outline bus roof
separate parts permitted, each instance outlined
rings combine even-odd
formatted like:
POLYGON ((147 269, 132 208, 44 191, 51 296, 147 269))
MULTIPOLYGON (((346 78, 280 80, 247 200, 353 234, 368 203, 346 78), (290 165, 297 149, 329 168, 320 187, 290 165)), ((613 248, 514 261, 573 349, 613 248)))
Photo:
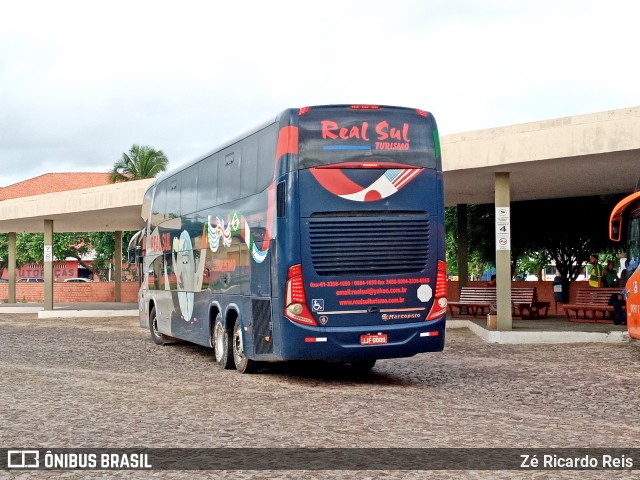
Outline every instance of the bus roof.
POLYGON ((328 104, 324 105, 318 105, 295 108, 289 108, 284 110, 279 113, 271 120, 264 122, 240 135, 235 137, 203 155, 178 167, 172 169, 158 177, 149 187, 149 190, 161 182, 214 154, 231 146, 245 138, 278 122, 282 117, 304 109, 335 108, 352 108, 356 110, 365 110, 374 107, 380 109, 394 109, 420 111, 425 113, 427 117, 431 117, 430 112, 408 107, 386 105, 368 104, 328 104))

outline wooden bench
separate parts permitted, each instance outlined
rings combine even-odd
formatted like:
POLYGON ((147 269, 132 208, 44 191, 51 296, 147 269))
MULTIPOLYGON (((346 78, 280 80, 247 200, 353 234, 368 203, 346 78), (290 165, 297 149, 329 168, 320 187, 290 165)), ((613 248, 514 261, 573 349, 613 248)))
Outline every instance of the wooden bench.
POLYGON ((586 287, 577 290, 575 303, 563 305, 568 321, 613 323, 612 316, 614 312, 614 308, 609 303, 611 295, 621 293, 622 288, 604 288, 586 287), (575 312, 575 317, 571 317, 571 312, 575 312))
MULTIPOLYGON (((495 310, 497 302, 495 287, 461 287, 460 300, 456 302, 449 302, 449 310, 452 317, 457 316, 453 308, 457 309, 457 315, 472 315, 474 317, 482 316, 495 310)), ((540 302, 537 298, 537 289, 534 287, 515 287, 511 289, 511 297, 513 309, 512 314, 524 318, 547 318, 550 302, 540 302)))
POLYGON ((485 310, 490 310, 491 306, 496 304, 496 287, 465 287, 461 288, 459 301, 455 302, 448 302, 448 306, 452 317, 456 316, 453 309, 458 308, 458 315, 471 315, 475 317, 484 314, 485 310))
POLYGON ((538 300, 537 291, 537 287, 516 287, 511 289, 511 299, 513 307, 513 315, 522 317, 523 318, 547 318, 550 305, 550 302, 543 302, 538 300))

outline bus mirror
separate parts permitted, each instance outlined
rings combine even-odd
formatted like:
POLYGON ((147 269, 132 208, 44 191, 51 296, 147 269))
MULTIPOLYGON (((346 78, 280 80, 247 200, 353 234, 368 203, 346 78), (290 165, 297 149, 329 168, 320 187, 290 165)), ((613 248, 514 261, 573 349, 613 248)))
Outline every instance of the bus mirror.
POLYGON ((610 239, 614 241, 620 241, 621 237, 621 218, 616 218, 611 220, 610 229, 610 239))

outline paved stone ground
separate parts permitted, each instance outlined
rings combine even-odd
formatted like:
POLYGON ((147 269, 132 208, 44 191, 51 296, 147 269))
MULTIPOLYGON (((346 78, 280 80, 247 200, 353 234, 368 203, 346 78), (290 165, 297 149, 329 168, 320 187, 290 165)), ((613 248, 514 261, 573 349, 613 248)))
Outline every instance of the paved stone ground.
MULTIPOLYGON (((640 341, 617 345, 599 344, 555 345, 487 345, 465 328, 448 331, 446 352, 420 355, 412 358, 379 361, 369 376, 357 379, 343 366, 319 364, 276 364, 253 376, 217 369, 210 350, 186 343, 157 347, 134 318, 39 320, 32 314, 0 315, 0 448, 218 447, 636 447, 640 441, 638 415, 640 383, 640 341)), ((287 472, 191 472, 169 471, 137 472, 32 472, 0 471, 0 478, 352 478, 632 478, 636 472, 517 472, 513 471, 437 472, 287 472)))

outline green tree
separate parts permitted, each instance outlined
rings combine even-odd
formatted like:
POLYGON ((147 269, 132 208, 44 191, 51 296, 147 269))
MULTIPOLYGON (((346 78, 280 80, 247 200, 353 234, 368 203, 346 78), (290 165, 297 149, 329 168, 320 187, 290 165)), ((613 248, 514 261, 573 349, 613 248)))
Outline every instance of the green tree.
MULTIPOLYGON (((18 233, 16 236, 16 263, 18 268, 29 263, 38 263, 44 261, 44 234, 40 233, 18 233)), ((0 276, 8 264, 8 235, 3 233, 0 237, 0 276)), ((67 247, 60 245, 65 242, 58 239, 60 234, 55 234, 54 239, 54 257, 57 259, 63 259, 70 255, 65 255, 67 247)))
POLYGON ((8 234, 0 234, 0 274, 1 276, 7 266, 8 260, 8 234))
MULTIPOLYGON (((115 249, 115 237, 113 232, 78 232, 74 233, 54 233, 54 257, 58 262, 71 258, 77 260, 80 265, 97 275, 102 279, 107 279, 109 269, 114 257, 115 249), (94 259, 90 264, 85 260, 86 256, 93 253, 94 259)), ((38 263, 44 261, 44 235, 40 233, 19 233, 16 237, 16 262, 18 267, 31 263, 38 263)), ((0 238, 0 276, 7 266, 8 260, 8 237, 5 233, 0 238)), ((135 232, 123 232, 123 260, 127 258, 126 250, 130 239, 135 232)))
POLYGON ((148 146, 140 146, 134 144, 131 148, 128 153, 123 153, 121 158, 115 162, 113 168, 109 171, 111 183, 150 178, 154 177, 167 170, 169 162, 164 153, 160 150, 156 150, 148 146))
POLYGON ((575 280, 586 263, 591 253, 614 253, 616 245, 608 239, 608 223, 610 212, 622 196, 614 195, 610 196, 584 197, 561 199, 518 202, 512 204, 512 254, 516 251, 520 253, 547 251, 550 259, 554 261, 559 275, 570 281, 575 280))
MULTIPOLYGON (((94 232, 89 234, 89 240, 95 253, 94 263, 95 273, 99 276, 101 280, 107 280, 112 263, 115 256, 115 234, 112 232, 94 232)), ((135 232, 123 232, 122 247, 122 257, 125 262, 127 258, 127 253, 126 251, 129 241, 135 232)))
MULTIPOLYGON (((511 240, 512 274, 528 272, 539 274, 546 263, 550 260, 554 262, 560 275, 568 280, 575 280, 586 263, 591 253, 607 254, 614 259, 616 245, 608 240, 608 220, 611 211, 622 195, 602 196, 516 202, 511 204, 511 240)), ((468 206, 469 271, 477 275, 482 273, 486 265, 495 261, 495 233, 494 206, 490 204, 468 206)), ((457 232, 455 207, 449 207, 446 212, 447 244, 447 261, 457 266, 456 252, 457 232)), ((450 272, 456 271, 450 267, 450 272)))
MULTIPOLYGON (((480 277, 486 266, 495 262, 494 206, 487 204, 481 205, 467 205, 468 222, 467 226, 468 248, 468 270, 471 276, 480 277)), ((456 207, 446 207, 445 212, 447 269, 449 273, 454 274, 458 272, 457 245, 457 235, 458 231, 456 207)))

